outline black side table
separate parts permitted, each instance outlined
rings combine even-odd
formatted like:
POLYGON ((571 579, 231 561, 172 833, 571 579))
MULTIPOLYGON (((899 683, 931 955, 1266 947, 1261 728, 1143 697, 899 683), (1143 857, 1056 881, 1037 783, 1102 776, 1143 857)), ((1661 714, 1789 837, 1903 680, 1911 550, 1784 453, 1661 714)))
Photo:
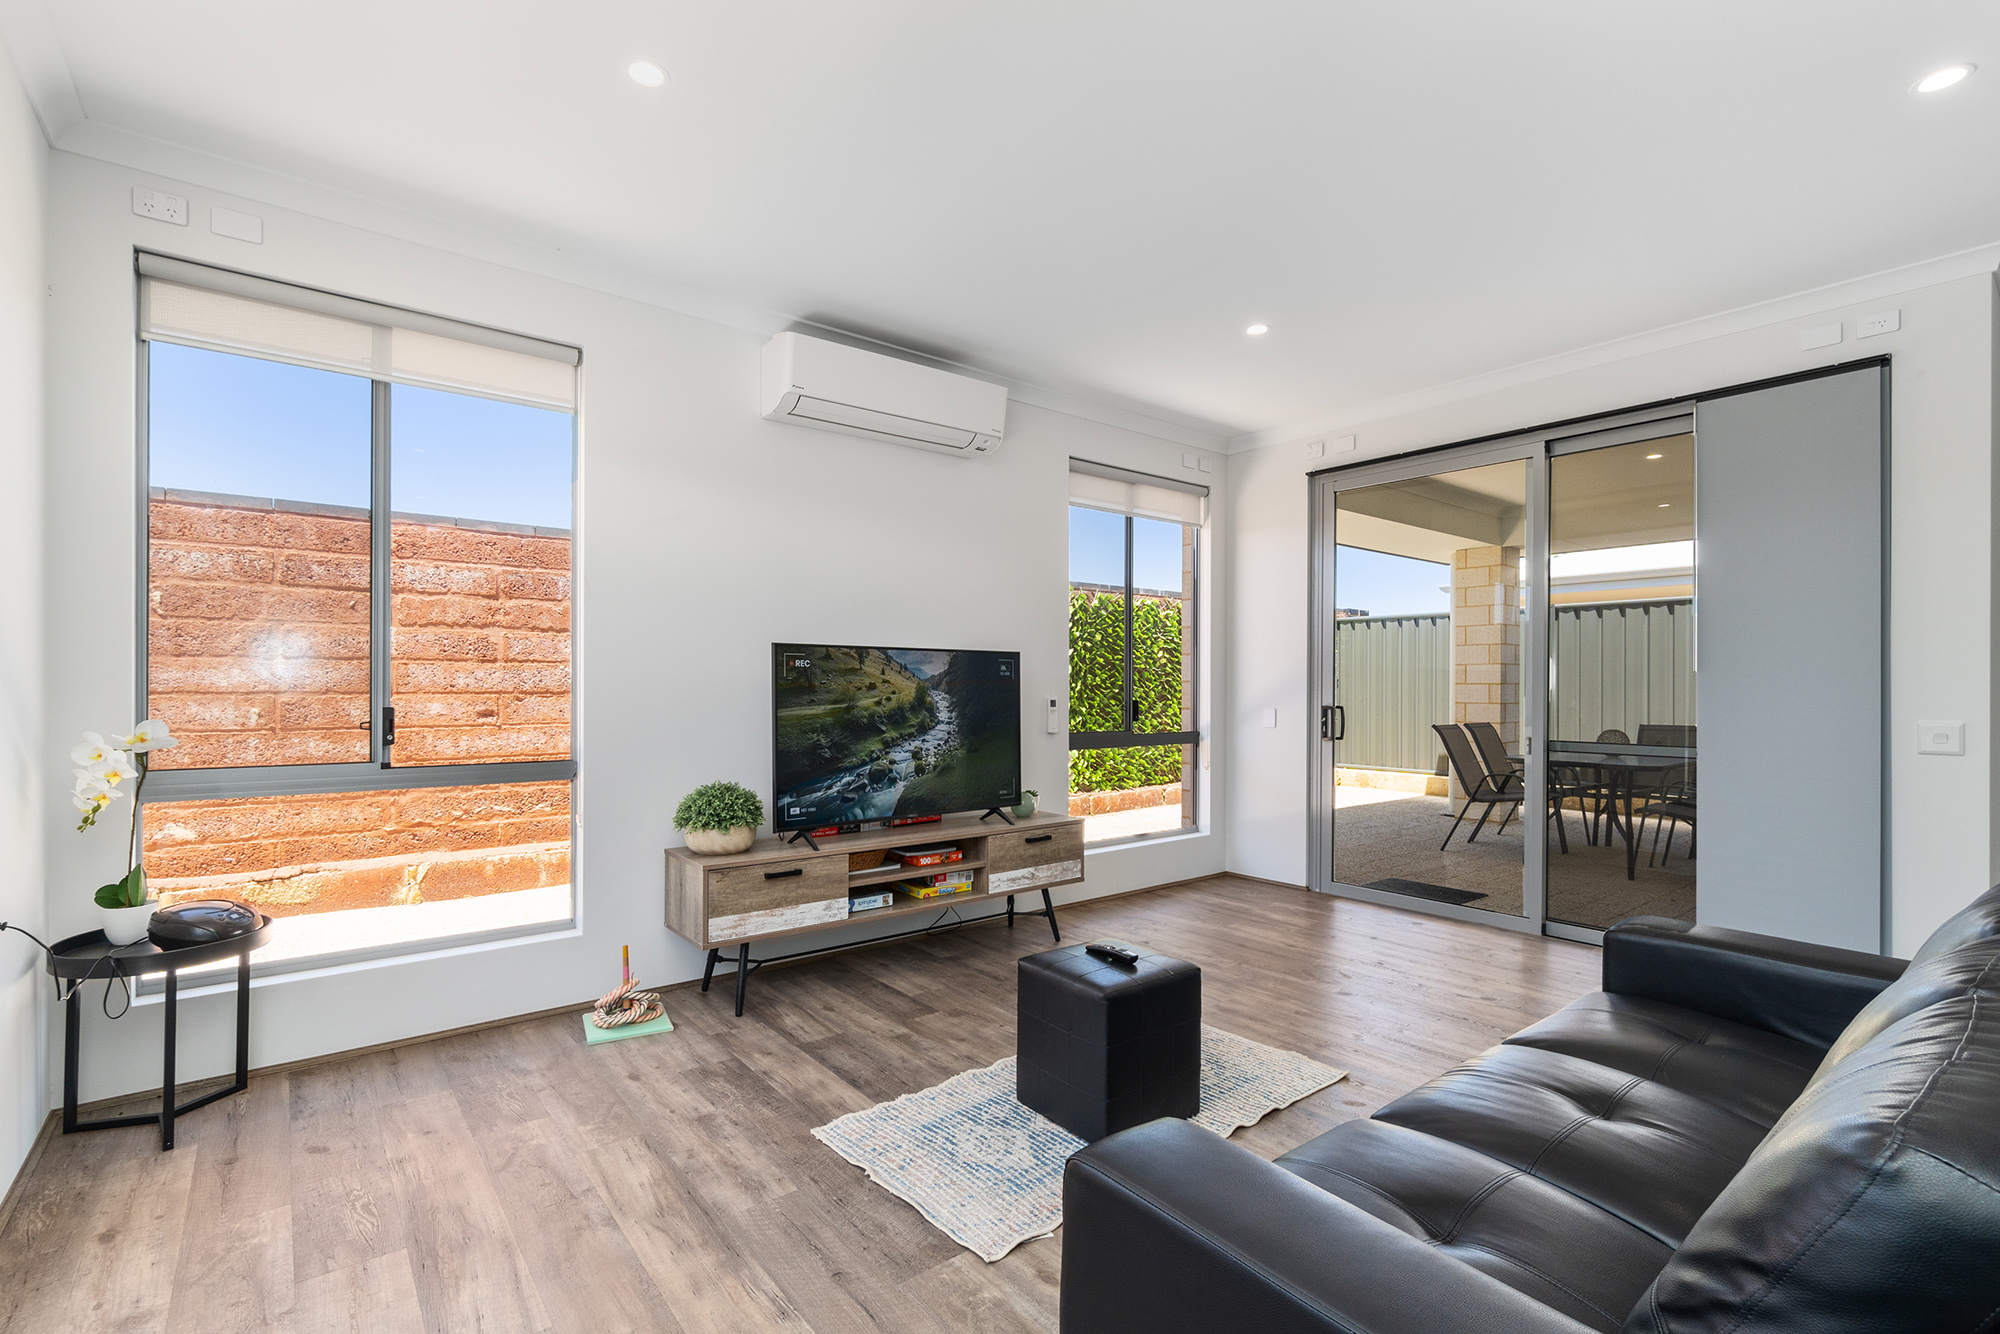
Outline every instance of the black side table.
POLYGON ((158 1123, 163 1151, 174 1148, 174 1117, 248 1088, 249 955, 268 939, 270 919, 259 913, 257 926, 248 933, 222 941, 165 950, 147 940, 123 947, 112 947, 100 929, 60 940, 51 948, 48 966, 52 977, 73 983, 65 1007, 63 1133, 69 1133, 158 1123), (80 1041, 80 998, 84 981, 165 971, 163 1080, 159 1113, 81 1120, 78 1116, 80 1041), (236 1067, 234 1083, 176 1108, 175 1067, 179 971, 237 956, 236 1029, 236 1067))

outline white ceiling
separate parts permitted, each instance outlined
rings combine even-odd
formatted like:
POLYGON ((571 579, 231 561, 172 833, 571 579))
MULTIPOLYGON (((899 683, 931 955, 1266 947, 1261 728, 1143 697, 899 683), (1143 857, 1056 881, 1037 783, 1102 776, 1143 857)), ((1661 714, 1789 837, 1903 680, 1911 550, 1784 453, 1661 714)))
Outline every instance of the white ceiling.
POLYGON ((59 146, 89 126, 130 131, 1027 380, 1144 404, 1232 435, 1321 417, 1593 344, 2000 240, 2000 6, 1870 0, 1434 2, 1430 4, 1021 0, 981 5, 797 0, 696 4, 506 0, 0 0, 3 31, 59 146), (1967 59, 1988 66, 1954 91, 1919 97, 1909 85, 1936 66, 1967 59), (670 71, 665 89, 640 89, 622 71, 642 56, 670 71))

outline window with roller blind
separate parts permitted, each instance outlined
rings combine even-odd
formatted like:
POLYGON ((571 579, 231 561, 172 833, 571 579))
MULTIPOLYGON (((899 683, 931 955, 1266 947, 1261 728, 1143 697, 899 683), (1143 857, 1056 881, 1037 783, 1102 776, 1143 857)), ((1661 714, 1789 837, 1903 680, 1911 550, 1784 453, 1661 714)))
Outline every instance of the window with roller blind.
POLYGON ((1069 624, 1070 812, 1086 818, 1086 842, 1100 842, 1181 832, 1196 827, 1199 730, 1197 660, 1199 617, 1198 556, 1208 492, 1201 486, 1072 458, 1071 467, 1069 624))
POLYGON ((572 920, 570 863, 572 558, 578 350, 554 343, 142 253, 139 266, 143 568, 138 713, 167 721, 182 744, 159 754, 143 795, 144 864, 162 898, 235 897, 278 919, 272 943, 253 960, 262 969, 540 929, 572 920))

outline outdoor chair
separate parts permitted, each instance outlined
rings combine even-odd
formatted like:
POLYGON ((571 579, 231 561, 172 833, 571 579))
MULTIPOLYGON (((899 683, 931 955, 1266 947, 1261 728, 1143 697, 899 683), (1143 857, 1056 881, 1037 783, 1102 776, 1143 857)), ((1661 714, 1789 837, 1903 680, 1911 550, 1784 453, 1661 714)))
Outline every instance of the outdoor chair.
MULTIPOLYGON (((1474 741, 1485 770, 1490 774, 1514 777, 1523 782, 1521 768, 1509 754, 1497 727, 1489 722, 1470 722, 1461 725, 1474 741)), ((1566 831, 1561 821, 1562 803, 1570 793, 1570 785, 1562 772, 1568 766, 1552 766, 1549 774, 1551 813, 1556 825, 1562 852, 1567 853, 1566 831)))
POLYGON ((1468 846, 1475 841, 1494 808, 1505 803, 1509 808, 1497 830, 1502 829, 1525 798, 1525 785, 1519 776, 1509 772, 1497 775, 1487 772, 1463 726, 1452 724, 1433 724, 1433 728, 1444 745, 1450 763, 1467 798, 1439 850, 1443 852, 1473 804, 1485 804, 1485 809, 1468 838, 1468 846))
MULTIPOLYGON (((1579 806, 1585 813, 1585 825, 1588 842, 1594 847, 1599 843, 1600 825, 1611 805, 1612 797, 1611 787, 1601 771, 1586 765, 1563 766, 1569 770, 1568 786, 1579 797, 1579 806)), ((1595 741, 1601 745, 1630 745, 1632 741, 1624 731, 1615 728, 1601 730, 1595 741)))
MULTIPOLYGON (((1648 858, 1649 867, 1654 866, 1656 855, 1663 866, 1670 857, 1673 838, 1680 822, 1690 825, 1689 859, 1694 860, 1696 807, 1695 784, 1696 764, 1690 762, 1665 769, 1654 775, 1645 775, 1652 781, 1653 797, 1638 813, 1639 833, 1642 838, 1646 819, 1655 820, 1653 839, 1648 858), (1667 825, 1667 842, 1663 856, 1660 850, 1660 827, 1667 825)), ((1696 725, 1645 724, 1639 730, 1639 744, 1696 749, 1696 725)))

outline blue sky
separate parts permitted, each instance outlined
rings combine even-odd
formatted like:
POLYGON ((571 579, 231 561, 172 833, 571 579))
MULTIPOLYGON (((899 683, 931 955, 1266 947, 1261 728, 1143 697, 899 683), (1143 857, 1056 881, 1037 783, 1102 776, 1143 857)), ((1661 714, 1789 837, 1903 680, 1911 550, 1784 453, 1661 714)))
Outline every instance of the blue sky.
MULTIPOLYGON (((1070 509, 1070 581, 1118 586, 1124 582, 1124 516, 1074 505, 1070 509)), ((1178 523, 1135 517, 1133 539, 1134 587, 1171 591, 1182 587, 1183 528, 1178 523)))
MULTIPOLYGON (((150 341, 149 480, 154 487, 226 493, 365 508, 369 504, 371 388, 366 378, 150 341)), ((391 388, 392 510, 567 529, 571 524, 572 422, 566 413, 398 384, 391 388)))
POLYGON ((1338 607, 1357 609, 1376 616, 1449 612, 1450 566, 1341 544, 1337 550, 1335 603, 1338 607))

